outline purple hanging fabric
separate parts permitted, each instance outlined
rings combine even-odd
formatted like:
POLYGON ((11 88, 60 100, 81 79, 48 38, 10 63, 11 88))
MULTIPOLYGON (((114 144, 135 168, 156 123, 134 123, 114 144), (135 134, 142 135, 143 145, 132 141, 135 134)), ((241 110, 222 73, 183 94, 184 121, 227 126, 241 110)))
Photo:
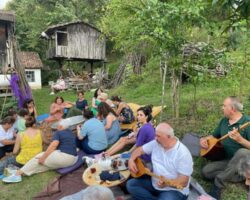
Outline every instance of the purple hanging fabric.
POLYGON ((10 86, 14 95, 18 101, 18 107, 20 108, 22 107, 25 100, 32 97, 31 92, 28 86, 27 88, 26 86, 25 91, 25 95, 21 90, 19 84, 19 80, 20 80, 18 75, 16 74, 12 74, 11 77, 10 82, 10 86))

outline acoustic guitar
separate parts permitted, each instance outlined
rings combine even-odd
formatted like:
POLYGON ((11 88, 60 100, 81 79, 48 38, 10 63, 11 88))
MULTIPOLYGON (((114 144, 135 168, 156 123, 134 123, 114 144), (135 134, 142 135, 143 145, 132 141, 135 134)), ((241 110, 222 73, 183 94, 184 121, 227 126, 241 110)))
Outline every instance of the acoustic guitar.
MULTIPOLYGON (((206 158, 210 160, 219 160, 223 157, 224 151, 223 145, 220 142, 230 136, 228 132, 227 134, 218 139, 214 137, 207 139, 208 147, 207 149, 203 148, 201 148, 200 153, 201 156, 206 158)), ((243 130, 249 126, 250 126, 250 122, 246 122, 246 123, 239 127, 237 131, 239 132, 243 130)))
POLYGON ((148 175, 157 179, 162 180, 165 184, 166 185, 170 187, 173 187, 179 189, 183 189, 183 186, 180 185, 175 183, 171 180, 165 178, 157 175, 153 173, 147 168, 146 169, 143 163, 140 158, 137 158, 135 161, 138 171, 136 174, 131 171, 129 172, 131 172, 131 176, 135 178, 136 178, 140 177, 144 175, 148 175))

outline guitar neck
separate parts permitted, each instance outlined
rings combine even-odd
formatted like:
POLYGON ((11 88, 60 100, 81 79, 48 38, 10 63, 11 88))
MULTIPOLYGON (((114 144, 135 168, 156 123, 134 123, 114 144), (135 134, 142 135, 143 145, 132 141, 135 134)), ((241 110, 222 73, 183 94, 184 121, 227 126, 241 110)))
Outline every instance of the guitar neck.
POLYGON ((146 174, 157 179, 161 179, 161 177, 149 171, 147 171, 146 174))
POLYGON ((163 178, 155 174, 150 171, 147 171, 146 174, 157 179, 162 180, 166 183, 164 184, 166 184, 171 187, 173 187, 178 189, 182 189, 184 188, 180 185, 178 185, 174 183, 170 180, 164 179, 166 178, 162 179, 163 178))
MULTIPOLYGON (((246 122, 246 123, 239 127, 237 130, 239 132, 243 130, 249 126, 250 124, 250 122, 246 122)), ((221 141, 227 138, 228 136, 229 138, 229 133, 227 133, 227 134, 218 139, 218 141, 221 141)))

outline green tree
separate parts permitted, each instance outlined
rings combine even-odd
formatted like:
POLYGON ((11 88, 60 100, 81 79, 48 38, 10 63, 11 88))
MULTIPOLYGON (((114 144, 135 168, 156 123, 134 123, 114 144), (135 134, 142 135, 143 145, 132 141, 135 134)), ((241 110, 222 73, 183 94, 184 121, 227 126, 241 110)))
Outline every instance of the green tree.
POLYGON ((235 51, 237 48, 243 52, 243 61, 237 62, 239 65, 239 70, 241 71, 240 80, 240 88, 239 95, 241 99, 242 97, 244 85, 246 84, 246 76, 248 73, 249 67, 249 63, 248 65, 250 50, 249 52, 250 42, 249 40, 250 36, 249 32, 250 30, 250 0, 225 0, 223 1, 213 0, 213 6, 217 9, 219 8, 221 13, 224 17, 223 19, 225 24, 223 31, 228 33, 228 39, 227 46, 232 47, 235 51))
POLYGON ((172 75, 172 101, 174 114, 178 119, 179 115, 179 90, 180 80, 179 75, 183 64, 181 59, 182 47, 190 38, 192 28, 196 26, 202 26, 205 22, 205 18, 200 14, 204 9, 204 2, 200 0, 189 0, 185 1, 177 0, 168 1, 150 0, 140 1, 142 0, 112 0, 107 3, 104 16, 101 19, 100 26, 105 34, 107 34, 110 39, 115 42, 115 47, 125 52, 136 50, 137 51, 142 51, 150 49, 151 56, 156 55, 160 55, 161 61, 172 75))

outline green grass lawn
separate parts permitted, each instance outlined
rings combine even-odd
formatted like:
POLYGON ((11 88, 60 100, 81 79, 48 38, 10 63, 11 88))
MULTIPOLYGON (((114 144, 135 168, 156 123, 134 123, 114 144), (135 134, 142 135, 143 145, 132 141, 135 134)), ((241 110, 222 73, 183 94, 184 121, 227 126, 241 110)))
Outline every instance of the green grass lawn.
MULTIPOLYGON (((166 108, 163 114, 164 120, 172 124, 176 133, 179 137, 188 132, 195 132, 201 135, 206 135, 214 129, 222 116, 221 107, 224 98, 229 95, 238 95, 238 88, 226 79, 220 79, 202 83, 197 89, 197 110, 196 115, 194 115, 193 86, 189 84, 184 84, 181 90, 180 109, 180 119, 177 120, 173 118, 171 106, 170 93, 169 88, 167 91, 165 101, 166 108)), ((160 105, 161 99, 161 86, 160 81, 157 76, 149 80, 145 78, 135 84, 127 85, 109 91, 110 95, 117 95, 122 96, 125 101, 141 104, 149 104, 160 105)), ((50 171, 45 173, 34 175, 30 177, 24 177, 22 182, 17 184, 4 184, 0 183, 0 200, 15 199, 30 199, 44 188, 48 182, 58 175, 56 172, 50 171)), ((49 88, 44 88, 40 90, 34 90, 33 94, 37 108, 39 114, 48 113, 50 104, 54 101, 55 95, 51 96, 49 94, 49 88)), ((229 184, 223 194, 223 200, 247 200, 247 191, 244 184, 229 184)), ((201 158, 196 158, 194 164, 195 163, 193 176, 199 180, 202 185, 208 190, 211 184, 202 180, 200 174, 201 167, 206 163, 206 160, 201 158)), ((245 106, 245 110, 249 115, 249 102, 248 98, 249 94, 250 86, 247 86, 244 90, 243 102, 245 106)), ((74 91, 67 91, 57 94, 69 101, 74 101, 76 98, 74 91)), ((85 96, 90 105, 93 93, 87 92, 85 96)))

